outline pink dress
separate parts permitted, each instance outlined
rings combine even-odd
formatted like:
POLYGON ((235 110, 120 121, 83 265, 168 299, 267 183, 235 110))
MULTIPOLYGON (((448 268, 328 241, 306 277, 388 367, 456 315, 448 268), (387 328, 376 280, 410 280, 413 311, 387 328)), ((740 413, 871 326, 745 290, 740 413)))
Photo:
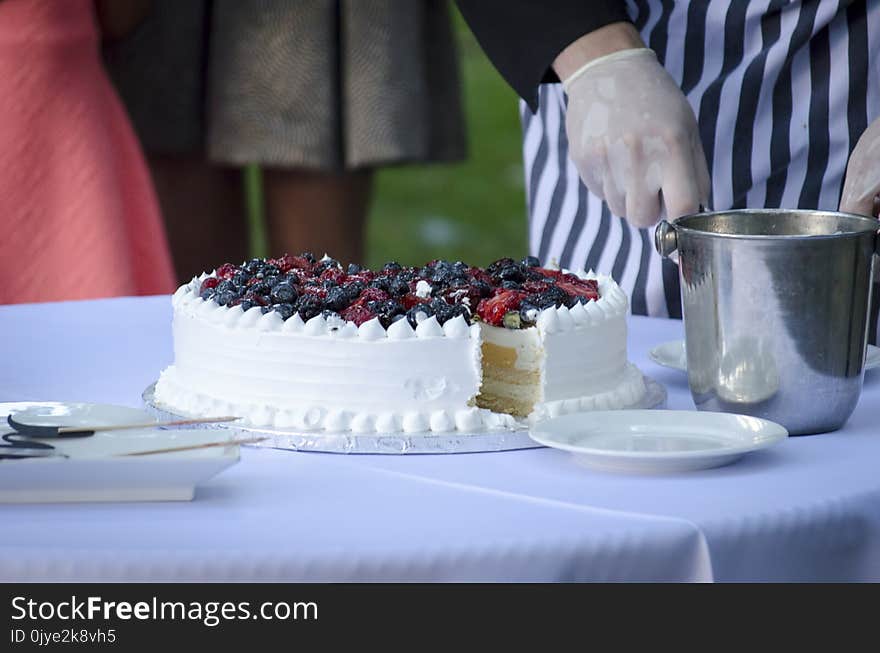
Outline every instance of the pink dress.
POLYGON ((157 202, 139 144, 101 64, 99 42, 91 0, 0 0, 0 228, 0 303, 32 302, 126 295, 169 293, 175 285, 170 255, 157 202))

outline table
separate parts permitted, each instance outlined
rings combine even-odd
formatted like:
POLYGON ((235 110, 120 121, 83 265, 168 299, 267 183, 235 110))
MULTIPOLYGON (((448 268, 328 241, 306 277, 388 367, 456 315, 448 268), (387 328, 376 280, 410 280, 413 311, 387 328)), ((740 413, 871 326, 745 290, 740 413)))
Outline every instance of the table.
MULTIPOLYGON (((543 449, 493 453, 421 456, 353 456, 243 448, 241 462, 204 485, 191 503, 0 505, 0 581, 233 581, 602 581, 879 580, 880 572, 880 435, 875 414, 880 398, 880 373, 869 371, 860 404, 844 430, 831 434, 793 438, 770 450, 756 453, 729 467, 671 476, 614 475, 581 468, 565 452, 543 449)), ((171 361, 170 300, 165 296, 0 307, 0 400, 96 401, 141 406, 140 394, 171 361)), ((633 316, 630 320, 630 359, 668 389, 670 409, 692 409, 685 374, 650 363, 646 351, 659 342, 682 336, 681 322, 633 316)))

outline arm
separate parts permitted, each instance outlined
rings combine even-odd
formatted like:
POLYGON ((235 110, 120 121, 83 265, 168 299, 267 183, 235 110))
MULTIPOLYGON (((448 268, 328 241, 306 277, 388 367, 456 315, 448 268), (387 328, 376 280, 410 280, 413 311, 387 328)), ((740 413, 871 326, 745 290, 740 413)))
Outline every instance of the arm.
POLYGON ((709 203, 711 185, 694 113, 680 89, 627 19, 623 2, 555 1, 550 2, 458 0, 459 5, 496 67, 534 111, 537 105, 537 85, 543 81, 563 81, 567 97, 566 126, 570 157, 589 191, 606 201, 611 211, 639 227, 651 227, 664 213, 672 218, 694 212, 709 203))
POLYGON ((599 33, 600 45, 582 37, 614 23, 627 23, 629 19, 624 0, 456 0, 460 11, 491 61, 511 86, 535 111, 537 107, 537 87, 541 82, 559 82, 554 62, 570 45, 575 47, 561 62, 561 66, 572 65, 583 53, 598 52, 606 53, 603 48, 623 45, 620 34, 621 25, 599 33))

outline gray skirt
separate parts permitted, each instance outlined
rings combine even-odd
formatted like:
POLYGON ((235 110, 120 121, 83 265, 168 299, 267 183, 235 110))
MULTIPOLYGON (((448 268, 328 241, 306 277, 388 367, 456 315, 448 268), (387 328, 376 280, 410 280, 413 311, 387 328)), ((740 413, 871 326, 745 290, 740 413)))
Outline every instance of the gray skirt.
POLYGON ((446 162, 464 157, 465 142, 456 47, 446 0, 153 0, 150 14, 129 37, 105 46, 105 62, 147 152, 164 154, 201 153, 215 163, 240 165, 248 163, 335 171, 403 162, 446 162))

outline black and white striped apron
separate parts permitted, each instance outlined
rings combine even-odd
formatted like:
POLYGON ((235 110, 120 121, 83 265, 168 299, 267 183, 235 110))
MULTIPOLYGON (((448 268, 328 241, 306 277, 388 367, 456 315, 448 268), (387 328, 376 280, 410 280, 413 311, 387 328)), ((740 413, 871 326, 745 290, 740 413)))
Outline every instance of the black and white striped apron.
MULTIPOLYGON (((697 117, 712 180, 714 209, 764 207, 837 208, 848 157, 862 132, 880 112, 880 0, 627 0, 635 26, 686 95, 697 117)), ((629 295, 633 314, 681 317, 677 267, 654 252, 653 229, 636 229, 614 214, 582 184, 568 154, 564 115, 566 98, 560 84, 541 86, 539 111, 535 115, 521 102, 531 253, 546 261, 554 259, 564 267, 583 267, 612 275, 629 295)))

